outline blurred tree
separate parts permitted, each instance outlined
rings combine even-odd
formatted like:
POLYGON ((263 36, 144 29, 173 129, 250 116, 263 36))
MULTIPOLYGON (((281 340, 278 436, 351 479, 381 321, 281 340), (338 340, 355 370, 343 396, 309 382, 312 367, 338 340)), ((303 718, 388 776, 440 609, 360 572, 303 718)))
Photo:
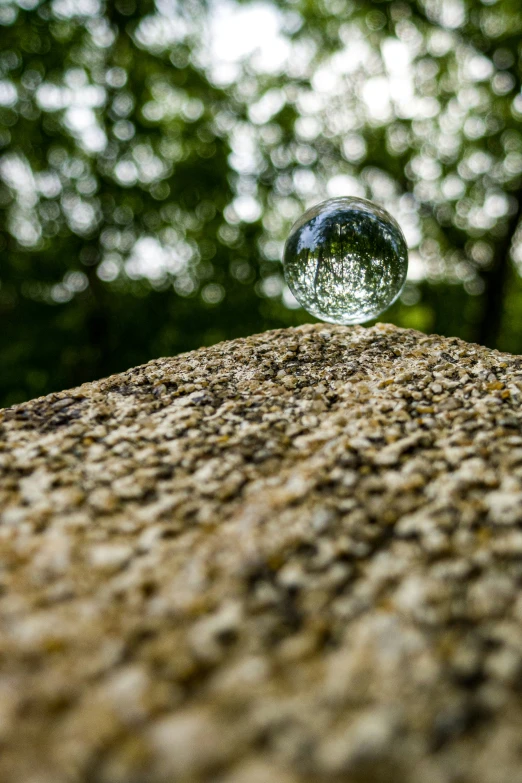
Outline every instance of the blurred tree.
POLYGON ((522 12, 519 0, 296 0, 285 4, 191 0, 51 0, 21 0, 0 5, 0 400, 5 404, 123 369, 146 359, 266 328, 309 320, 285 289, 278 263, 287 230, 304 208, 329 195, 362 195, 387 207, 403 226, 410 246, 411 279, 389 318, 403 325, 457 335, 522 352, 521 282, 522 246, 516 235, 521 212, 522 140, 521 46, 522 12), (215 42, 217 27, 229 35, 221 49, 215 42))
MULTIPOLYGON (((296 109, 293 127, 282 153, 280 140, 285 134, 280 122, 274 162, 280 173, 266 178, 274 208, 273 221, 281 211, 276 191, 286 189, 288 198, 314 196, 324 188, 329 195, 364 195, 388 207, 406 230, 412 254, 412 280, 426 281, 417 291, 407 291, 403 301, 411 303, 422 291, 426 300, 433 300, 425 285, 458 285, 460 325, 442 301, 427 326, 519 352, 522 348, 522 334, 506 321, 505 296, 522 293, 517 269, 510 264, 510 252, 518 266, 522 261, 521 243, 515 241, 522 210, 521 58, 522 52, 522 8, 517 0, 418 0, 414 2, 323 0, 319 3, 295 2, 292 7, 300 12, 294 44, 304 46, 313 54, 292 60, 290 77, 277 93, 277 77, 258 102, 263 123, 267 121, 268 95, 274 109, 272 124, 292 108, 296 109), (468 296, 480 301, 467 303, 468 296)), ((395 313, 400 323, 417 317, 419 307, 415 313, 395 313)), ((262 125, 257 142, 262 149, 266 126, 262 125)), ((265 144, 265 162, 271 154, 265 144)), ((290 212, 297 217, 299 207, 290 212)))

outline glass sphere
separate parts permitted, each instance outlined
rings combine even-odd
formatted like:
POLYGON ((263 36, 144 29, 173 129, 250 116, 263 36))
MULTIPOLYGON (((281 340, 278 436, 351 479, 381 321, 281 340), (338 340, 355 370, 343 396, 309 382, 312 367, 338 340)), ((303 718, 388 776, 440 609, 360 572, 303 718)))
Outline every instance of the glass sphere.
POLYGON ((408 264, 408 254, 406 242, 398 224, 387 211, 363 198, 342 197, 325 201, 309 209, 292 227, 284 248, 283 265, 286 282, 299 303, 311 314, 327 322, 342 324, 362 323, 379 315, 397 299, 405 283, 408 264))

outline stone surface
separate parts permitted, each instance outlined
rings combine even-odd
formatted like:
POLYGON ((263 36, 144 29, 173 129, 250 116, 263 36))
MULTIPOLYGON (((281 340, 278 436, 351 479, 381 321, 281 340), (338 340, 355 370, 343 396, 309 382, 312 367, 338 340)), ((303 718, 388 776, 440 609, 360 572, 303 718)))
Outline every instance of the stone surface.
POLYGON ((370 329, 316 326, 267 333, 149 364, 114 377, 0 412, 0 780, 4 783, 342 783, 516 783, 522 780, 522 359, 458 341, 379 325, 370 329))

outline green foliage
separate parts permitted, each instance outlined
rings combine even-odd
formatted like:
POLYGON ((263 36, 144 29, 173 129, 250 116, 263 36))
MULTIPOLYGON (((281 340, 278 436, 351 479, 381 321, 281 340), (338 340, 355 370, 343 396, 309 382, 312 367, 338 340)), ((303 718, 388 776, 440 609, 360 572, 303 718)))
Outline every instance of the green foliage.
POLYGON ((209 52, 208 29, 220 3, 201 0, 52 0, 21 0, 0 5, 0 403, 7 404, 117 371, 149 359, 239 335, 309 320, 284 290, 279 262, 288 228, 306 207, 331 195, 360 195, 382 204, 398 218, 409 240, 413 274, 402 298, 386 316, 405 326, 464 336, 522 353, 521 282, 522 248, 516 232, 521 213, 522 135, 521 55, 522 13, 519 0, 320 0, 302 0, 272 5, 279 29, 273 63, 256 51, 220 69, 209 52))

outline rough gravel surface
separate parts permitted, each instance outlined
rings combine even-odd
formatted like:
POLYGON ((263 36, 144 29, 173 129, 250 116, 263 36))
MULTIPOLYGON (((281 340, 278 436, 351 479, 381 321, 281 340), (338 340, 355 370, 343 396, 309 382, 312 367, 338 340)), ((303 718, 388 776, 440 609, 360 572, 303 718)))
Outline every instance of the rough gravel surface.
POLYGON ((0 781, 6 783, 520 783, 522 777, 522 359, 458 341, 380 325, 367 329, 317 325, 266 333, 149 364, 99 382, 0 411, 0 781))

